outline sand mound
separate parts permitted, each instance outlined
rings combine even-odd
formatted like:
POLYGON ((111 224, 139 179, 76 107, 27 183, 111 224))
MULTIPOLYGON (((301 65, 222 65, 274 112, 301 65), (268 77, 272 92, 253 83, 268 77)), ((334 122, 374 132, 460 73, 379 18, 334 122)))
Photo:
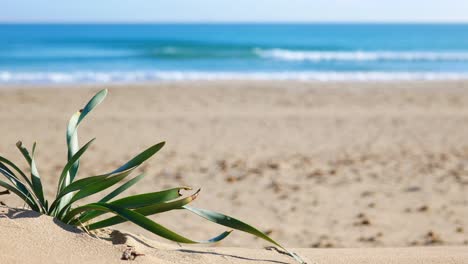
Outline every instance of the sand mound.
POLYGON ((66 225, 48 216, 41 215, 35 212, 21 209, 13 209, 4 207, 0 209, 0 248, 1 263, 117 263, 122 253, 118 248, 113 246, 107 242, 97 239, 91 237, 85 233, 71 226, 66 225))
MULTIPOLYGON (((0 263, 125 263, 129 261, 121 259, 125 251, 130 258, 135 257, 131 262, 140 263, 199 263, 203 264, 216 263, 294 263, 290 258, 275 250, 235 248, 218 248, 182 247, 149 240, 141 236, 115 230, 104 230, 99 233, 100 238, 92 237, 76 228, 62 223, 50 217, 28 210, 0 207, 0 263)), ((423 247, 418 248, 407 248, 315 249, 296 249, 309 263, 329 264, 342 263, 399 263, 403 264, 424 263, 440 264, 445 263, 468 263, 468 249, 463 247, 423 247)))

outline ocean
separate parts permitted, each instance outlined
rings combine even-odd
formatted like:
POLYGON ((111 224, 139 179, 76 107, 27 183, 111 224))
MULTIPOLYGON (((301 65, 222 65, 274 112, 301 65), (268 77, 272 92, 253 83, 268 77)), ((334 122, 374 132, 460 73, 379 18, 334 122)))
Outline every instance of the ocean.
POLYGON ((0 24, 0 83, 88 83, 143 82, 165 80, 207 80, 230 79, 287 80, 345 81, 440 80, 468 79, 468 24, 0 24))

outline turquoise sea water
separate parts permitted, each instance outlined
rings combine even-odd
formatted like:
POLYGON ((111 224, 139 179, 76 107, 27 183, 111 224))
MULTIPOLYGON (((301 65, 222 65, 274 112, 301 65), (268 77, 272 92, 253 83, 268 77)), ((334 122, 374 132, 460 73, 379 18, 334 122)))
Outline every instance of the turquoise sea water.
POLYGON ((345 80, 468 79, 468 24, 229 24, 76 24, 56 25, 0 24, 0 83, 55 83, 145 81, 199 79, 288 79, 332 81, 345 80))

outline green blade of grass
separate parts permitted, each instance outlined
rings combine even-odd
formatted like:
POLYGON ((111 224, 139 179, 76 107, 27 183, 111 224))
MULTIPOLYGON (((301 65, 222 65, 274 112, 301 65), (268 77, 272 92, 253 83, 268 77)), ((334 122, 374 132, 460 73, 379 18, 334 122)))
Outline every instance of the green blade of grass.
POLYGON ((45 202, 43 188, 41 180, 36 164, 34 157, 35 153, 36 145, 34 142, 31 155, 31 165, 30 163, 31 171, 31 181, 33 186, 33 190, 35 194, 39 200, 42 205, 45 206, 45 202))
MULTIPOLYGON (((104 179, 113 174, 118 175, 129 172, 126 175, 145 161, 151 157, 163 147, 165 143, 162 142, 152 146, 139 154, 129 161, 117 169, 107 174, 100 176, 95 176, 101 178, 95 178, 86 180, 87 185, 88 181, 95 184, 99 181, 104 179)), ((85 181, 77 181, 64 188, 57 197, 56 199, 60 199, 65 195, 71 192, 82 189, 86 186, 85 181)), ((68 204, 70 204, 73 198, 69 198, 66 203, 60 201, 60 207, 63 208, 68 204)), ((55 208, 55 201, 52 206, 55 208)))
MULTIPOLYGON (((62 209, 66 205, 70 202, 71 198, 67 200, 67 203, 63 203, 62 199, 68 195, 73 196, 72 193, 80 190, 86 187, 103 181, 113 175, 105 174, 103 175, 93 176, 78 180, 72 183, 66 187, 59 193, 54 201, 50 207, 50 212, 56 212, 52 215, 56 216, 56 213, 62 209)), ((128 176, 134 170, 132 169, 116 174, 113 176, 124 175, 128 176)))
MULTIPOLYGON (((164 146, 164 142, 162 142, 152 146, 139 154, 129 161, 117 169, 107 174, 99 176, 90 177, 74 182, 67 186, 57 195, 57 199, 59 199, 65 195, 71 192, 79 190, 90 184, 95 184, 100 181, 103 180, 112 175, 116 176, 124 174, 127 176, 132 170, 136 168, 152 156, 157 152, 164 146)), ((70 199, 68 203, 72 200, 70 199)))
POLYGON ((102 180, 110 176, 106 175, 100 175, 98 176, 92 176, 87 178, 81 179, 72 183, 66 187, 59 193, 54 201, 51 205, 49 211, 53 216, 55 216, 57 212, 61 210, 70 200, 73 195, 72 192, 73 192, 77 191, 86 186, 102 180), (67 195, 71 197, 70 198, 66 200, 63 198, 67 196, 67 195), (66 201, 68 202, 63 202, 66 201))
POLYGON ((93 142, 96 139, 92 139, 87 143, 78 151, 77 151, 67 163, 63 169, 59 179, 58 189, 57 193, 59 193, 62 189, 68 185, 66 182, 67 175, 69 175, 70 170, 75 162, 79 160, 80 158, 88 148, 93 142))
MULTIPOLYGON (((66 136, 67 147, 68 159, 69 162, 75 154, 79 151, 79 147, 77 129, 78 120, 80 115, 81 115, 81 111, 78 111, 71 117, 67 125, 66 136)), ((60 183, 59 188, 64 188, 72 183, 78 172, 79 166, 79 160, 76 160, 71 166, 68 172, 65 177, 60 183)), ((64 207, 70 200, 73 194, 68 194, 59 200, 59 207, 64 207)))
POLYGON ((139 175, 130 180, 123 184, 107 195, 100 200, 98 201, 101 202, 107 202, 112 199, 119 195, 126 190, 135 184, 139 181, 144 178, 145 174, 143 173, 139 175))
POLYGON ((165 142, 161 142, 157 144, 150 147, 136 156, 132 159, 117 169, 111 172, 111 174, 118 173, 125 170, 136 167, 140 165, 145 161, 151 157, 161 149, 165 144, 165 142))
POLYGON ((0 163, 0 173, 6 177, 11 183, 21 191, 26 194, 29 194, 29 190, 26 187, 16 176, 12 171, 1 162, 0 163))
MULTIPOLYGON (((112 199, 120 194, 135 184, 142 179, 145 175, 144 173, 143 173, 123 184, 107 195, 97 202, 104 203, 112 199)), ((89 211, 85 213, 84 212, 80 218, 79 222, 85 222, 100 215, 104 213, 105 212, 97 211, 89 211)))
POLYGON ((107 95, 108 91, 107 89, 103 89, 93 96, 91 100, 86 104, 82 111, 77 123, 79 124, 96 106, 103 102, 105 98, 107 95))
POLYGON ((19 149, 23 156, 26 160, 28 165, 32 164, 31 163, 31 157, 27 149, 22 146, 22 142, 20 141, 19 140, 16 144, 17 148, 19 149))
POLYGON ((27 197, 29 198, 31 202, 35 204, 37 207, 41 209, 43 213, 47 212, 46 208, 40 203, 36 196, 34 192, 28 189, 17 177, 12 171, 1 162, 0 163, 0 173, 10 180, 10 181, 13 185, 15 187, 20 191, 27 197))
MULTIPOLYGON (((107 94, 107 88, 97 93, 86 105, 83 109, 75 113, 70 119, 67 127, 67 131, 66 135, 68 151, 68 158, 69 160, 75 155, 79 148, 78 137, 77 129, 82 120, 98 105, 104 100, 107 94)), ((76 176, 78 172, 79 166, 79 160, 77 160, 70 169, 69 179, 68 177, 64 184, 67 185, 72 182, 76 176)))
MULTIPOLYGON (((79 111, 74 114, 73 114, 68 123, 67 128, 66 136, 68 152, 68 161, 72 159, 72 158, 76 153, 79 149, 78 137, 77 130, 78 120, 81 114, 81 111, 79 111)), ((71 167, 67 176, 64 182, 64 186, 66 186, 72 182, 78 172, 79 166, 79 160, 77 160, 71 167)))
POLYGON ((73 203, 79 200, 87 197, 102 191, 116 184, 122 180, 131 173, 127 171, 122 172, 114 176, 108 177, 102 180, 86 186, 80 189, 77 193, 73 195, 70 201, 60 209, 58 214, 55 216, 61 220, 62 215, 66 212, 73 203))
MULTIPOLYGON (((157 144, 150 147, 136 156, 132 159, 117 169, 107 174, 103 175, 103 178, 89 179, 92 184, 97 184, 98 182, 107 178, 106 175, 116 175, 126 174, 126 176, 134 169, 141 165, 145 161, 151 157, 157 152, 164 146, 165 142, 161 142, 157 144)), ((69 197, 68 193, 85 188, 84 182, 79 182, 79 184, 75 184, 79 181, 75 181, 77 182, 72 183, 64 188, 57 197, 53 204, 51 206, 51 211, 54 210, 60 213, 54 215, 58 216, 63 213, 64 213, 64 209, 68 207, 75 201, 82 195, 85 193, 83 192, 75 198, 75 196, 68 198, 69 197), (61 199, 66 195, 67 195, 67 199, 61 199), (58 210, 56 209, 57 203, 59 203, 58 210)))
POLYGON ((116 184, 122 180, 130 174, 127 173, 122 173, 106 178, 101 181, 90 184, 86 186, 81 189, 72 197, 71 202, 71 203, 79 200, 94 194, 102 191, 116 184))
POLYGON ((20 190, 4 181, 0 180, 0 186, 14 193, 19 197, 25 202, 26 202, 31 209, 38 212, 41 212, 41 210, 36 201, 34 201, 31 197, 24 193, 20 191, 20 190))
MULTIPOLYGON (((157 152, 164 146, 164 142, 162 142, 152 146, 139 154, 129 161, 117 169, 109 173, 105 174, 101 176, 94 176, 97 177, 103 177, 114 175, 119 175, 123 173, 130 172, 134 169, 138 167, 140 165, 145 161, 151 157, 157 152)), ((70 186, 72 185, 79 182, 81 186, 85 181, 78 180, 72 184, 68 187, 67 192, 69 192, 68 188, 69 189, 74 189, 77 190, 77 184, 74 185, 73 188, 70 186)), ((65 192, 65 189, 62 191, 65 192)))
MULTIPOLYGON (((180 199, 176 200, 157 203, 151 203, 150 205, 138 208, 133 211, 141 214, 145 216, 152 215, 176 209, 182 209, 182 206, 186 205, 195 200, 198 195, 200 190, 191 195, 187 197, 180 199)), ((120 216, 115 216, 110 218, 94 223, 88 226, 89 230, 93 230, 98 228, 102 228, 114 225, 128 221, 120 216)), ((125 205, 118 205, 121 206, 126 208, 125 205)))
POLYGON ((254 227, 243 222, 239 220, 223 214, 208 210, 202 209, 186 206, 184 208, 201 217, 218 224, 238 230, 251 234, 255 236, 263 239, 281 248, 286 251, 289 255, 295 259, 300 263, 305 263, 298 255, 288 250, 272 239, 267 235, 254 227))
POLYGON ((6 164, 12 168, 19 173, 31 188, 32 188, 32 184, 29 179, 23 171, 17 167, 14 163, 7 159, 1 156, 0 157, 0 162, 2 162, 6 164))
POLYGON ((180 197, 180 190, 192 190, 188 187, 178 187, 158 192, 155 192, 135 195, 127 197, 111 202, 112 205, 122 206, 126 208, 137 208, 147 206, 155 203, 159 203, 175 199, 180 197))
POLYGON ((42 184, 40 178, 39 172, 38 172, 34 158, 34 154, 36 145, 36 143, 33 144, 32 154, 30 155, 28 151, 25 147, 22 146, 22 142, 20 140, 16 145, 27 161, 31 171, 31 183, 33 191, 35 195, 38 199, 41 205, 41 207, 44 207, 45 201, 44 197, 42 184))
MULTIPOLYGON (((176 199, 176 198, 180 197, 180 190, 188 190, 191 188, 185 187, 178 187, 158 192, 143 194, 136 195, 124 198, 111 202, 111 204, 123 207, 128 209, 132 209, 140 207, 146 206, 157 203, 160 203, 176 199)), ((105 213, 101 211, 95 211, 83 214, 78 220, 79 222, 84 223, 105 213)), ((108 202, 103 199, 98 202, 108 202)))
MULTIPOLYGON (((68 160, 70 161, 73 157, 79 150, 78 133, 78 127, 82 120, 98 105, 104 100, 107 94, 107 90, 105 89, 97 93, 86 105, 83 109, 75 113, 70 119, 67 126, 67 131, 66 136, 68 152, 68 160)), ((73 182, 78 173, 79 167, 79 159, 77 159, 71 166, 64 180, 62 180, 60 188, 64 188, 73 182)), ((71 199, 71 194, 66 194, 60 201, 60 207, 64 207, 71 199)))
POLYGON ((98 210, 113 213, 157 235, 167 239, 173 241, 181 243, 188 243, 192 244, 199 243, 212 243, 217 242, 223 239, 229 235, 230 231, 223 232, 221 235, 205 241, 197 241, 189 239, 178 234, 170 230, 146 217, 136 212, 115 205, 103 203, 93 203, 95 204, 90 204, 73 209, 69 214, 72 218, 78 214, 85 211, 90 210, 98 210))

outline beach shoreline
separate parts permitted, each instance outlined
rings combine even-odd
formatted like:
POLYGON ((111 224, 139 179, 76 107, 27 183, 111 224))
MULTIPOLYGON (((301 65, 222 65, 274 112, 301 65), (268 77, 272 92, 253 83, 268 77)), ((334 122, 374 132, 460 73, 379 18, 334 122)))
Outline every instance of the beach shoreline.
POLYGON ((110 88, 146 88, 153 87, 155 88, 174 85, 181 88, 188 88, 194 85, 200 87, 218 85, 236 86, 239 88, 245 88, 246 84, 250 83, 262 87, 275 87, 280 86, 284 89, 291 85, 294 86, 305 86, 311 89, 341 86, 350 87, 396 87, 407 86, 426 87, 440 86, 445 85, 449 89, 456 87, 466 87, 468 80, 462 79, 457 80, 453 79, 427 80, 364 80, 360 81, 356 80, 332 80, 328 81, 312 80, 267 80, 243 79, 211 80, 168 80, 124 82, 117 81, 115 82, 91 82, 51 83, 0 83, 0 90, 23 89, 21 90, 36 89, 58 89, 69 88, 74 89, 81 88, 90 89, 95 88, 97 89, 105 87, 110 88))

